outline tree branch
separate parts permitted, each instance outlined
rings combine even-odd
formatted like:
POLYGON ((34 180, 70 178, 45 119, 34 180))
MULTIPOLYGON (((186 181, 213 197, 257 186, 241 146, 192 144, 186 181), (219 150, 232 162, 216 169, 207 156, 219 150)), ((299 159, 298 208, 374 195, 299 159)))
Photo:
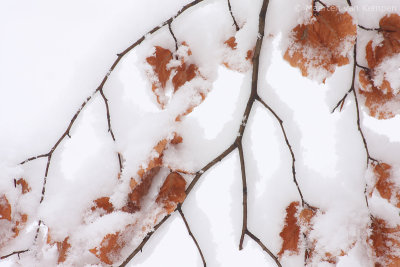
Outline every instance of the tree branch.
POLYGON ((240 29, 238 25, 234 15, 233 14, 231 5, 230 0, 227 1, 228 5, 229 11, 235 26, 236 31, 239 31, 240 29))
POLYGON ((283 121, 272 108, 268 105, 257 95, 257 99, 266 109, 270 111, 277 121, 279 122, 281 130, 285 140, 286 145, 288 148, 291 155, 292 161, 292 174, 293 180, 295 184, 301 199, 303 208, 304 206, 313 207, 307 203, 304 199, 303 195, 297 180, 296 174, 296 170, 295 161, 296 161, 294 152, 290 143, 287 136, 286 131, 283 125, 283 121))
POLYGON ((183 220, 189 235, 191 235, 190 236, 195 244, 201 257, 204 267, 206 267, 206 262, 204 256, 200 247, 195 237, 191 231, 189 225, 181 208, 181 207, 180 203, 177 208, 183 220))
POLYGON ((239 153, 240 164, 242 181, 242 199, 243 197, 242 205, 243 209, 242 224, 242 230, 239 245, 239 250, 243 250, 243 243, 245 234, 247 230, 247 183, 244 158, 243 152, 242 143, 241 141, 238 141, 237 145, 239 153))
POLYGON ((175 43, 175 51, 179 50, 178 49, 178 44, 177 39, 171 27, 171 23, 173 22, 169 23, 168 22, 168 27, 169 31, 173 38, 175 43))
POLYGON ((2 260, 14 255, 18 255, 18 258, 20 254, 24 253, 29 251, 29 249, 26 249, 24 250, 15 251, 11 253, 4 256, 0 257, 1 260, 2 258, 2 260))

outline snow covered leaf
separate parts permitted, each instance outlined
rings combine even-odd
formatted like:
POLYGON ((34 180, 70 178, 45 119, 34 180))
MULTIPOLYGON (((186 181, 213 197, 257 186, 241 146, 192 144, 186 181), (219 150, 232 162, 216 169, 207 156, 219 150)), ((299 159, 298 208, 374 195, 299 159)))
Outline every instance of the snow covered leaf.
POLYGON ((160 46, 156 46, 154 54, 151 56, 146 58, 147 63, 152 66, 153 72, 148 75, 152 83, 152 91, 156 96, 158 104, 164 109, 168 103, 175 92, 187 82, 189 82, 197 76, 201 76, 196 64, 189 64, 186 62, 192 54, 192 53, 187 44, 183 42, 175 53, 172 53, 171 51, 160 46), (173 88, 171 90, 171 83, 173 88), (169 94, 173 95, 168 97, 169 94))
POLYGON ((375 263, 375 267, 396 267, 400 266, 400 226, 398 225, 394 227, 390 226, 385 220, 378 218, 373 218, 371 226, 371 234, 368 241, 369 245, 373 252, 375 263))
POLYGON ((183 85, 187 82, 191 81, 197 74, 198 70, 197 66, 194 64, 190 64, 188 67, 185 62, 181 66, 176 67, 176 73, 172 79, 172 81, 174 88, 174 92, 175 92, 183 85))
POLYGON ((111 202, 110 204, 110 198, 108 197, 102 197, 97 199, 93 201, 95 205, 91 207, 91 210, 94 211, 98 209, 102 209, 103 210, 108 214, 114 211, 114 207, 113 206, 111 202))
POLYGON ((382 40, 378 43, 374 43, 371 39, 366 47, 366 57, 369 69, 360 71, 359 76, 360 86, 359 91, 364 97, 365 106, 368 108, 370 115, 380 119, 389 119, 400 113, 400 16, 396 14, 392 14, 384 16, 380 21, 380 27, 382 30, 380 36, 382 40))
POLYGON ((119 257, 119 254, 121 250, 125 245, 124 241, 122 239, 120 232, 117 232, 113 234, 107 234, 103 239, 101 243, 99 248, 95 248, 88 250, 92 253, 97 257, 104 263, 109 264, 113 264, 114 260, 119 257))
POLYGON ((26 194, 26 193, 30 192, 31 189, 25 179, 21 178, 16 181, 16 185, 20 185, 21 186, 22 194, 26 194))
POLYGON ((66 261, 67 255, 68 252, 71 247, 70 243, 68 242, 69 238, 68 236, 63 239, 65 240, 61 241, 53 241, 51 236, 50 233, 50 229, 47 235, 47 244, 52 245, 56 245, 58 253, 58 261, 57 259, 58 264, 62 263, 66 261))
POLYGON ((182 203, 186 196, 185 190, 186 186, 186 182, 184 178, 177 172, 173 172, 168 175, 161 188, 157 197, 156 202, 163 204, 164 208, 169 214, 174 211, 178 203, 182 203))
POLYGON ((373 171, 376 177, 376 182, 375 187, 379 193, 382 198, 387 199, 391 203, 399 208, 400 208, 400 188, 396 181, 396 177, 392 177, 392 168, 389 164, 383 163, 373 164, 373 171))
POLYGON ((11 206, 6 196, 4 195, 3 194, 0 198, 0 220, 6 219, 5 220, 11 221, 11 206))
POLYGON ((243 50, 243 48, 238 45, 237 40, 235 36, 232 36, 224 42, 225 48, 224 50, 222 64, 227 68, 239 72, 247 72, 250 68, 252 64, 253 50, 243 50))
POLYGON ((346 12, 341 13, 337 7, 333 6, 329 6, 320 10, 316 16, 312 18, 308 24, 304 24, 298 25, 292 30, 290 43, 284 55, 284 59, 288 61, 291 66, 300 68, 302 75, 323 83, 327 77, 334 73, 336 66, 341 66, 349 63, 348 54, 355 42, 356 36, 356 26, 353 22, 352 16, 346 12))

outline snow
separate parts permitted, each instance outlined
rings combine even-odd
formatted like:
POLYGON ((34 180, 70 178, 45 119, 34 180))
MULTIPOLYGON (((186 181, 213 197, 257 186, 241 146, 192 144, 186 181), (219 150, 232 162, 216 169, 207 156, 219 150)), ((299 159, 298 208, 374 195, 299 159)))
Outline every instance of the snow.
MULTIPOLYGON (((181 46, 176 53, 187 62, 196 64, 201 74, 174 92, 168 81, 167 105, 162 110, 150 88, 156 77, 148 77, 152 69, 145 59, 153 54, 156 44, 175 52, 175 43, 167 27, 147 36, 144 42, 125 56, 111 74, 109 69, 117 54, 154 27, 170 17, 190 1, 176 0, 122 1, 117 4, 106 1, 72 1, 61 3, 42 0, 36 3, 4 1, 0 10, 0 34, 7 37, 0 43, 0 126, 0 196, 6 195, 16 217, 28 213, 28 221, 17 237, 4 244, 0 241, 0 256, 31 247, 29 252, 0 261, 0 266, 57 266, 58 247, 45 242, 49 232, 53 241, 61 241, 68 236, 71 245, 65 267, 84 263, 88 266, 104 266, 89 250, 100 245, 105 235, 127 229, 132 238, 121 252, 123 260, 167 213, 155 200, 169 170, 186 170, 185 179, 189 184, 196 173, 232 144, 236 139, 250 91, 252 65, 245 58, 247 51, 254 48, 258 27, 258 15, 262 2, 231 0, 232 10, 241 29, 236 33, 226 1, 207 0, 177 18, 171 25, 179 45, 185 41, 189 47, 181 46), (117 210, 125 206, 131 177, 140 182, 139 168, 146 169, 153 157, 161 156, 154 148, 161 139, 172 140, 175 133, 182 137, 183 143, 175 145, 169 144, 163 154, 163 165, 143 201, 142 210, 133 214, 117 210), (71 137, 65 137, 51 156, 44 200, 40 203, 43 182, 48 158, 44 157, 22 164, 18 163, 32 156, 48 153, 67 128, 70 121, 85 99, 96 91, 105 74, 110 77, 102 90, 108 101, 115 143, 109 131, 104 100, 99 93, 95 94, 79 115, 70 132, 71 137), (94 199, 108 197, 116 210, 108 214, 104 211, 92 210, 94 199), (22 195, 20 186, 14 187, 14 180, 23 177, 28 183, 32 191, 22 195), (230 50, 224 42, 232 36, 236 37, 237 50, 230 50), (33 242, 39 220, 43 221, 37 241, 33 242), (194 105, 194 110, 179 121, 177 117, 194 105), (240 72, 225 68, 223 61, 236 66, 240 72), (118 160, 118 151, 122 156, 122 174, 118 160)), ((330 112, 350 87, 352 64, 338 68, 323 85, 304 77, 282 58, 292 28, 311 19, 305 11, 310 8, 310 1, 271 0, 266 21, 266 31, 261 52, 258 94, 280 117, 295 157, 296 177, 305 200, 318 209, 309 238, 315 241, 316 250, 340 254, 343 249, 349 253, 338 258, 337 266, 369 266, 367 248, 359 241, 367 239, 370 213, 385 220, 393 227, 399 225, 398 209, 374 191, 366 207, 364 191, 365 185, 371 192, 375 177, 366 164, 365 148, 356 124, 357 116, 353 94, 348 95, 342 111, 330 112)), ((243 138, 248 190, 248 228, 276 255, 283 244, 279 234, 284 225, 286 207, 293 201, 301 201, 296 185, 293 181, 292 158, 278 120, 257 100, 249 116, 243 138)), ((242 224, 242 190, 239 154, 235 149, 229 156, 204 173, 183 204, 182 209, 203 252, 208 266, 275 266, 274 262, 249 236, 245 236, 244 250, 238 250, 242 224)), ((151 238, 142 251, 131 261, 130 266, 202 266, 201 259, 179 213, 175 212, 151 238)), ((399 116, 384 121, 371 118, 360 107, 362 128, 372 156, 393 166, 393 177, 400 177, 399 116)), ((352 13, 360 24, 375 28, 381 16, 387 12, 377 8, 372 0, 354 1, 352 13)), ((395 93, 399 92, 399 55, 384 61, 377 69, 374 82, 378 85, 385 79, 391 83, 395 93)), ((379 35, 359 30, 358 62, 365 66, 365 44, 372 39, 379 44, 379 35)), ((283 266, 304 266, 304 255, 282 257, 283 266)), ((0 220, 0 239, 6 240, 11 237, 11 223, 0 220)), ((382 7, 400 7, 396 0, 385 0, 382 7)), ((171 68, 180 64, 176 59, 167 66, 171 68)), ((343 1, 326 1, 330 4, 339 3, 344 8, 343 1)), ((321 262, 315 266, 332 266, 321 262)))

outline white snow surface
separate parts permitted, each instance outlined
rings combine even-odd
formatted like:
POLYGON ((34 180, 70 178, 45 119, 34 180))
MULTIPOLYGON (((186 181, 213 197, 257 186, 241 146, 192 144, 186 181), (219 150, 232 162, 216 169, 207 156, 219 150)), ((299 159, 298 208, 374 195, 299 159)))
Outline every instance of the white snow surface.
MULTIPOLYGON (((174 15, 189 0, 105 1, 22 1, 3 0, 0 9, 0 76, 0 198, 5 195, 12 209, 13 222, 0 218, 0 256, 25 249, 29 251, 0 260, 0 266, 108 266, 88 250, 100 245, 104 236, 123 231, 129 226, 129 237, 116 262, 120 264, 167 213, 154 201, 170 169, 188 172, 183 176, 189 185, 194 175, 235 141, 251 90, 252 66, 245 53, 255 47, 261 0, 245 1, 231 0, 232 11, 241 30, 236 33, 226 0, 206 0, 182 14, 170 24, 179 44, 186 41, 192 56, 182 47, 176 52, 189 63, 197 64, 200 75, 173 92, 172 83, 168 82, 168 104, 161 110, 151 89, 150 65, 145 62, 158 45, 175 52, 175 42, 166 26, 146 38, 140 45, 123 57, 106 82, 103 90, 108 102, 115 142, 111 137, 103 97, 96 90, 118 54, 148 31, 174 15), (138 171, 147 167, 152 158, 159 156, 154 148, 162 139, 171 140, 176 132, 184 141, 176 145, 168 144, 163 154, 163 166, 154 181, 140 211, 132 214, 118 210, 125 206, 131 178, 141 182, 138 171), (21 164, 26 159, 49 152, 63 134, 74 116, 88 96, 93 96, 80 113, 69 132, 52 154, 50 164, 46 156, 21 164), (53 241, 62 242, 67 236, 71 245, 65 262, 59 264, 57 246, 45 242, 49 233, 53 241), (94 199, 108 196, 116 210, 108 214, 100 210, 91 210, 94 199), (17 237, 13 237, 12 224, 25 213, 28 218, 17 237), (30 186, 25 195, 15 181, 23 177, 30 186), (223 43, 232 36, 236 37, 237 49, 232 51, 223 43), (179 121, 177 117, 194 105, 194 110, 179 121), (47 166, 49 166, 43 202, 42 189, 47 166), (224 62, 237 66, 236 71, 225 68, 224 62), (122 155, 122 173, 119 165, 118 152, 122 155), (39 234, 35 238, 40 220, 39 234)), ((326 251, 339 256, 344 249, 348 254, 338 257, 337 267, 373 266, 366 244, 371 213, 395 227, 400 224, 399 209, 380 196, 373 188, 376 178, 367 161, 365 148, 356 124, 357 116, 353 94, 348 95, 341 111, 330 112, 351 86, 352 63, 339 68, 323 85, 304 77, 281 58, 288 44, 290 29, 309 20, 310 1, 270 0, 260 61, 258 94, 281 119, 295 157, 296 177, 305 201, 318 208, 309 237, 319 252, 310 266, 333 266, 320 260, 326 251), (364 192, 365 188, 372 193, 367 208, 364 192)), ((276 256, 282 247, 281 231, 285 224, 286 208, 293 201, 302 202, 292 174, 292 159, 278 119, 257 100, 249 116, 243 138, 248 198, 248 227, 276 256)), ((183 204, 182 209, 209 266, 276 266, 275 262, 249 236, 245 236, 243 250, 238 250, 242 226, 242 181, 239 154, 237 149, 203 175, 183 204)), ((178 212, 174 212, 128 265, 144 267, 165 266, 203 266, 200 256, 178 212)), ((360 107, 361 124, 371 156, 392 165, 392 175, 400 189, 400 160, 399 115, 384 121, 373 119, 360 107)), ((379 20, 391 8, 400 13, 398 0, 386 0, 378 5, 372 0, 354 0, 351 12, 356 22, 367 27, 377 27, 379 20)), ((380 64, 374 82, 378 84, 385 78, 397 94, 400 89, 399 55, 380 64)), ((285 254, 280 260, 283 266, 304 266, 304 245, 298 255, 285 254)), ((359 29, 359 64, 365 65, 365 43, 377 36, 359 29)), ((346 8, 346 1, 331 0, 325 2, 346 8)), ((180 64, 173 60, 169 67, 180 64)))

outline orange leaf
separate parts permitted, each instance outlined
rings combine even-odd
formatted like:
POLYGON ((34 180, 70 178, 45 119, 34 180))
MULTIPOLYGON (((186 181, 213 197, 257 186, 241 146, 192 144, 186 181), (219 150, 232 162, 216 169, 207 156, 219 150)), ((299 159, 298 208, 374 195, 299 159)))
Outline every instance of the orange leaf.
POLYGON ((121 209, 126 212, 133 213, 141 209, 141 201, 144 196, 146 196, 150 188, 153 181, 153 179, 158 173, 160 169, 160 167, 154 167, 145 173, 142 178, 141 183, 136 186, 128 196, 128 201, 127 205, 121 209))
POLYGON ((122 239, 122 236, 119 231, 114 234, 107 234, 103 239, 100 245, 100 248, 95 248, 88 250, 92 253, 103 262, 107 264, 113 264, 113 260, 117 257, 123 247, 124 247, 125 243, 122 239))
POLYGON ((374 173, 377 178, 377 181, 375 187, 378 191, 380 194, 382 198, 386 199, 390 202, 392 202, 394 196, 397 200, 397 202, 392 204, 395 204, 399 209, 400 207, 400 191, 399 189, 394 182, 392 177, 391 176, 391 168, 392 168, 389 164, 383 163, 379 163, 381 164, 374 164, 374 170, 373 168, 374 173))
POLYGON ((172 54, 170 50, 158 46, 155 47, 156 50, 154 56, 153 56, 146 58, 146 61, 152 66, 154 71, 157 76, 162 88, 165 88, 167 82, 169 78, 171 71, 170 69, 167 69, 167 65, 172 58, 172 54))
POLYGON ((179 173, 173 172, 168 175, 161 188, 159 192, 158 196, 156 200, 157 203, 163 203, 165 209, 169 214, 175 210, 177 204, 183 202, 186 196, 185 190, 186 186, 186 181, 179 173))
POLYGON ((349 63, 349 59, 344 55, 350 50, 350 46, 344 44, 348 42, 354 45, 356 34, 356 26, 353 22, 351 15, 346 12, 341 14, 336 6, 330 6, 320 10, 317 16, 313 18, 309 24, 305 24, 297 25, 292 31, 293 36, 290 44, 284 55, 284 59, 288 61, 291 66, 299 68, 303 76, 309 76, 312 71, 318 69, 323 69, 328 72, 323 78, 327 78, 329 73, 333 73, 336 66, 341 66, 349 63))
POLYGON ((236 38, 233 36, 231 37, 223 43, 225 44, 233 50, 236 50, 237 48, 236 38))
POLYGON ((296 216, 299 206, 299 202, 292 202, 286 209, 285 225, 280 233, 281 238, 283 239, 283 243, 280 251, 277 256, 281 257, 287 251, 294 253, 299 253, 300 227, 296 216))
POLYGON ((55 243, 57 244, 58 253, 59 251, 58 263, 61 263, 65 261, 66 260, 66 256, 68 251, 71 246, 68 242, 69 237, 67 237, 62 241, 64 242, 59 242, 55 243))
POLYGON ((175 92, 183 85, 187 82, 192 80, 196 75, 196 73, 198 69, 196 65, 192 64, 190 64, 187 68, 186 63, 184 63, 176 69, 176 73, 173 78, 172 81, 174 88, 174 92, 175 92))
POLYGON ((26 179, 21 178, 17 180, 16 183, 17 185, 21 185, 22 189, 22 194, 28 193, 31 189, 28 184, 25 180, 26 179))
POLYGON ((400 266, 400 226, 394 227, 394 228, 387 225, 387 223, 383 219, 375 218, 372 221, 371 228, 372 232, 369 238, 369 244, 374 253, 375 261, 375 267, 396 267, 400 266))
POLYGON ((11 207, 7 198, 5 195, 2 195, 0 198, 0 219, 4 219, 10 221, 11 221, 11 207))
POLYGON ((394 91, 389 82, 384 75, 382 82, 378 85, 374 83, 378 68, 383 61, 400 53, 400 16, 396 14, 390 14, 380 19, 380 28, 384 30, 380 33, 383 38, 381 42, 374 47, 372 41, 369 42, 366 47, 366 57, 369 69, 370 70, 361 70, 359 73, 360 88, 359 89, 360 93, 365 96, 365 106, 368 108, 370 115, 380 119, 388 119, 395 116, 391 102, 400 100, 395 97, 399 94, 394 94, 394 91))
POLYGON ((95 206, 92 206, 91 209, 93 211, 100 208, 104 210, 108 214, 113 212, 114 211, 114 207, 113 206, 111 202, 110 204, 110 198, 108 197, 102 197, 95 200, 94 199, 95 206))

